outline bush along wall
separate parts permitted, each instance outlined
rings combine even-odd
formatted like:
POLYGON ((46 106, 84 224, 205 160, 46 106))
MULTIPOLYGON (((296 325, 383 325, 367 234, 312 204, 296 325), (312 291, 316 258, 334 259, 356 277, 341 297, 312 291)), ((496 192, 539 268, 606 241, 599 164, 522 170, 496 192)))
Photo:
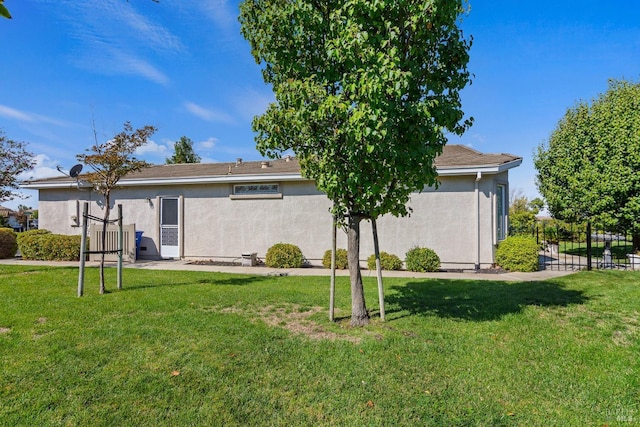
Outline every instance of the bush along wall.
POLYGON ((10 258, 14 257, 16 253, 18 248, 17 243, 17 237, 15 232, 10 228, 0 228, 0 259, 10 258))
POLYGON ((539 246, 535 239, 531 237, 519 235, 509 237, 500 243, 497 248, 495 260, 497 265, 509 271, 528 272, 533 272, 538 270, 539 256, 539 246))
MULTIPOLYGON (((380 262, 382 270, 401 270, 403 262, 398 256, 382 251, 380 253, 380 262)), ((372 270, 376 270, 376 265, 375 254, 373 254, 368 257, 367 261, 367 265, 368 269, 372 270)))
POLYGON ((435 272, 439 270, 441 262, 440 258, 435 251, 429 248, 421 247, 414 247, 407 252, 405 259, 406 268, 408 271, 421 272, 435 272))
POLYGON ((299 268, 303 266, 304 262, 304 257, 299 247, 295 245, 286 243, 277 243, 269 248, 266 254, 265 263, 267 267, 276 268, 299 268))
MULTIPOLYGON (((337 248, 336 251, 336 269, 348 269, 348 253, 346 249, 337 248)), ((325 268, 331 268, 331 252, 330 248, 329 250, 325 251, 323 258, 322 263, 325 268)))
POLYGON ((79 257, 81 240, 81 236, 77 235, 62 235, 52 234, 45 230, 35 230, 22 233, 18 236, 18 245, 22 254, 23 259, 34 260, 59 261, 79 261, 79 257))

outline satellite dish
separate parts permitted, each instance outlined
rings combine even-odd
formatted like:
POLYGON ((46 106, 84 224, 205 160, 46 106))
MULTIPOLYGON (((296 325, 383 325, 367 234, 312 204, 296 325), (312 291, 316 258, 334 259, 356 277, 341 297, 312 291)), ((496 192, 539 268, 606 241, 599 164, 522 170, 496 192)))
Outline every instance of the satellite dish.
POLYGON ((82 164, 77 164, 70 169, 69 176, 73 178, 77 178, 79 175, 83 167, 82 164))

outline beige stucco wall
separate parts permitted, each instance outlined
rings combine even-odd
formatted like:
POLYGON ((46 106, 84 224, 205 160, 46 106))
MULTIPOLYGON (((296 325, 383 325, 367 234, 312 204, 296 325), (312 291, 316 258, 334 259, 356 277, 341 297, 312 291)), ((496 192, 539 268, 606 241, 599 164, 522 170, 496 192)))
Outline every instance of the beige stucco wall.
MULTIPOLYGON (((255 252, 264 259, 267 249, 276 242, 295 243, 313 264, 320 264, 323 252, 331 247, 331 228, 330 201, 309 182, 280 182, 282 199, 231 199, 231 184, 201 185, 187 185, 179 187, 150 186, 143 188, 122 188, 114 191, 115 204, 123 204, 124 222, 143 232, 141 258, 159 258, 159 197, 172 196, 179 197, 182 214, 181 256, 188 259, 238 259, 243 252, 255 252)), ((475 176, 441 177, 439 190, 429 189, 412 195, 410 203, 413 212, 410 217, 398 218, 388 215, 377 220, 381 250, 403 257, 412 246, 428 246, 439 254, 445 268, 473 268, 478 260, 476 201, 480 203, 479 236, 480 240, 479 261, 483 269, 492 266, 495 246, 495 198, 496 184, 508 184, 507 172, 497 175, 484 175, 478 183, 478 195, 475 191, 475 176)), ((90 215, 102 217, 103 213, 97 194, 75 189, 40 190, 39 217, 40 227, 62 234, 79 234, 81 230, 71 219, 78 203, 81 215, 82 201, 90 201, 90 215)), ((370 222, 364 222, 361 227, 361 259, 365 259, 374 251, 370 222)), ((346 234, 338 230, 338 246, 346 248, 346 234)))

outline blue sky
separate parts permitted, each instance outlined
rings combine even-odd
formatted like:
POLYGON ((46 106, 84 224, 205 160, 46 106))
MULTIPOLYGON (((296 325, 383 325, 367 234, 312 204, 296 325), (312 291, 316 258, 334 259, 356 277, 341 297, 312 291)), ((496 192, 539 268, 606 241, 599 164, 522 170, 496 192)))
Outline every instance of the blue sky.
MULTIPOLYGON (((237 20, 239 1, 216 0, 160 0, 159 4, 146 0, 4 0, 14 19, 0 21, 2 64, 0 68, 0 128, 11 139, 27 142, 37 161, 37 167, 21 178, 59 176, 56 165, 67 170, 76 163, 75 156, 94 144, 93 123, 101 143, 120 131, 125 120, 137 128, 149 124, 159 129, 140 156, 151 163, 162 163, 172 152, 173 142, 184 135, 194 140, 196 152, 207 162, 260 159, 251 129, 252 116, 262 113, 273 97, 269 88, 262 82, 259 66, 254 62, 247 42, 242 38, 237 20)), ((563 0, 530 2, 493 0, 470 0, 471 12, 461 23, 466 35, 474 36, 469 69, 474 75, 473 84, 463 91, 463 110, 475 119, 475 125, 462 137, 450 138, 450 143, 466 144, 482 152, 510 153, 524 157, 523 165, 511 172, 511 188, 531 197, 537 196, 532 156, 535 147, 545 141, 567 109, 580 100, 589 100, 606 90, 608 78, 638 80, 640 72, 640 3, 636 0, 606 2, 563 0)), ((22 203, 37 208, 37 193, 29 192, 32 198, 3 203, 13 208, 22 203)))

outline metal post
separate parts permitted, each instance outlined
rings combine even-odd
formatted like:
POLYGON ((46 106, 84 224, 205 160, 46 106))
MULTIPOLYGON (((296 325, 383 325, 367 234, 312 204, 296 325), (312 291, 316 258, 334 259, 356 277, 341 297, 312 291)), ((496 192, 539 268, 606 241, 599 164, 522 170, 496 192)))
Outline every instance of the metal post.
POLYGON ((118 256, 117 279, 117 289, 122 291, 122 285, 123 253, 123 232, 122 209, 122 205, 118 204, 118 256))
POLYGON ((383 286, 381 268, 378 238, 376 220, 372 218, 372 225, 374 244, 374 249, 376 261, 379 301, 380 313, 381 321, 385 321, 384 293, 383 286))
POLYGON ((80 248, 80 264, 79 268, 78 289, 78 297, 83 296, 84 283, 85 261, 86 256, 85 252, 86 248, 87 226, 88 208, 88 202, 84 202, 83 206, 82 223, 82 232, 80 248))
POLYGON ((332 242, 331 267, 330 295, 330 300, 329 317, 330 321, 334 321, 335 290, 336 266, 336 258, 337 224, 336 218, 334 215, 333 219, 332 242))
POLYGON ((591 236, 592 232, 591 221, 587 222, 587 234, 586 238, 587 248, 587 270, 590 271, 592 270, 592 247, 591 236))

